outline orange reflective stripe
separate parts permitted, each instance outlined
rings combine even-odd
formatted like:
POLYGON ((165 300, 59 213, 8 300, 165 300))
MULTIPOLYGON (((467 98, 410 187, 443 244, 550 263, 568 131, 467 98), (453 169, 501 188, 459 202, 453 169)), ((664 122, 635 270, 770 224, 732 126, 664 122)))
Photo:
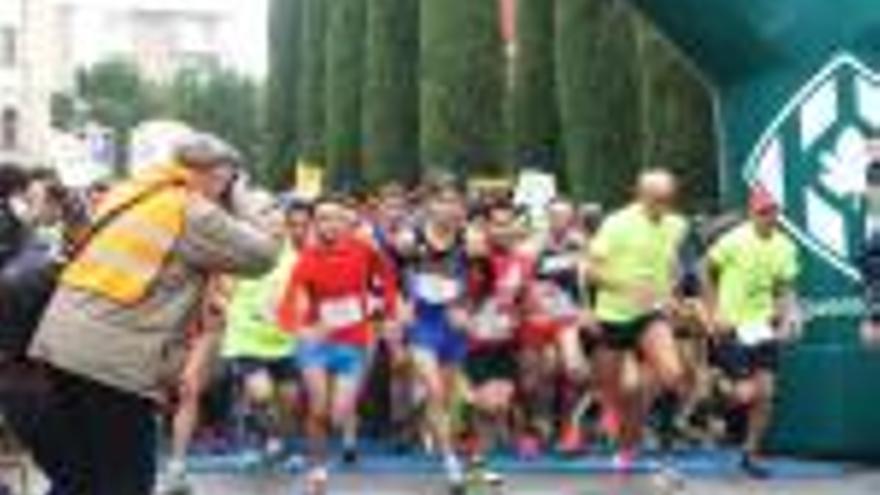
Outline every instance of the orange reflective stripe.
POLYGON ((67 285, 91 291, 122 303, 132 303, 143 297, 160 272, 173 246, 183 229, 186 193, 183 189, 177 188, 159 193, 121 215, 96 235, 75 261, 65 271, 61 281, 67 285))
POLYGON ((110 297, 115 301, 125 304, 135 303, 143 296, 142 283, 142 277, 127 269, 123 269, 105 261, 97 262, 88 259, 84 259, 71 266, 65 274, 65 285, 110 297), (108 288, 112 288, 112 293, 108 293, 108 288))

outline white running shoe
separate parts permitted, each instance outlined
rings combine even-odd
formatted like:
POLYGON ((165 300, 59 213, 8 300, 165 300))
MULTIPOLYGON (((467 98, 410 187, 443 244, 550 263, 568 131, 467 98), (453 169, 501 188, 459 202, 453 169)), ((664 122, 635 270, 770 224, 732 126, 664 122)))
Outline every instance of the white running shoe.
POLYGON ((305 495, 326 495, 329 476, 326 466, 314 466, 305 474, 305 495))
POLYGON ((169 472, 164 479, 163 485, 159 492, 162 495, 193 495, 194 491, 189 481, 188 477, 184 471, 177 471, 175 472, 169 472))

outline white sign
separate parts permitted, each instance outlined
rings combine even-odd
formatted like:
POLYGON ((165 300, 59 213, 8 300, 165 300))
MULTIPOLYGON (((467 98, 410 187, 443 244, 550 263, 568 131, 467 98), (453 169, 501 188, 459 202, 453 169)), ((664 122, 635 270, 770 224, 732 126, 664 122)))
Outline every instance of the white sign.
POLYGON ((557 195, 557 186, 555 177, 551 174, 535 170, 523 170, 520 174, 514 194, 514 200, 515 204, 526 207, 529 211, 530 215, 533 220, 540 221, 545 215, 545 210, 547 206, 557 195))

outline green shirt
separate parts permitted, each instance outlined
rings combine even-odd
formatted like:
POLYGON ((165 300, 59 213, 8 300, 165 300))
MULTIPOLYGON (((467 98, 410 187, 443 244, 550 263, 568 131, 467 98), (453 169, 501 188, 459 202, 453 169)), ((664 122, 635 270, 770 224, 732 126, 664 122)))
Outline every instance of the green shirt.
POLYGON ((754 324, 768 324, 774 315, 777 290, 782 286, 793 282, 798 272, 797 253, 795 245, 780 230, 766 238, 760 237, 751 223, 747 223, 722 236, 709 251, 709 262, 718 275, 717 286, 717 300, 719 316, 723 321, 737 327, 754 324))
POLYGON ((683 217, 673 214, 666 214, 658 221, 652 221, 641 205, 635 204, 620 210, 605 220, 591 243, 589 250, 592 256, 599 259, 601 264, 601 278, 606 282, 598 289, 595 312, 600 320, 615 323, 625 323, 646 315, 652 308, 645 308, 635 295, 636 289, 649 287, 661 298, 671 294, 677 251, 687 229, 687 224, 683 217))
POLYGON ((251 279, 240 279, 236 284, 227 316, 228 323, 223 348, 223 357, 228 358, 278 359, 291 355, 294 349, 294 340, 291 335, 279 329, 275 321, 275 315, 278 297, 290 275, 296 256, 294 252, 288 249, 283 254, 279 262, 271 273, 261 278, 251 279))

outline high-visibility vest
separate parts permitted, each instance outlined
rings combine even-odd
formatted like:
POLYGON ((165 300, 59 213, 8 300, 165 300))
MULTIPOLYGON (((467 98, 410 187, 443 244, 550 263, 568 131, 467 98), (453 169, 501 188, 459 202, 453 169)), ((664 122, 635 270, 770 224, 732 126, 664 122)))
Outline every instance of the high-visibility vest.
POLYGON ((122 304, 133 304, 143 299, 160 273, 184 227, 185 208, 188 192, 185 184, 186 172, 178 166, 171 164, 159 174, 154 174, 146 180, 133 179, 132 183, 120 185, 115 198, 113 191, 105 201, 109 209, 145 188, 156 188, 155 192, 126 209, 94 235, 65 270, 61 278, 62 285, 91 292, 122 304))

